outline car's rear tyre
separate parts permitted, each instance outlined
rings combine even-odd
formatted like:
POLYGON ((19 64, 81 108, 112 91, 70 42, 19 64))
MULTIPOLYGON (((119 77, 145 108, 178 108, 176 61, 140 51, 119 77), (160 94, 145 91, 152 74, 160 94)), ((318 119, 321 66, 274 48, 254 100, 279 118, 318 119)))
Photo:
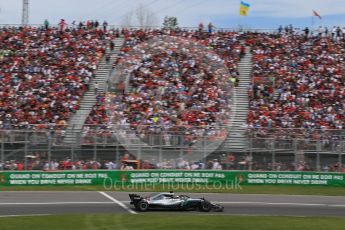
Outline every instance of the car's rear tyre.
POLYGON ((144 212, 148 210, 149 204, 145 201, 141 201, 136 205, 136 209, 139 211, 144 212))
POLYGON ((204 212, 208 212, 211 211, 211 207, 212 208, 210 203, 206 201, 204 202, 202 202, 199 208, 200 210, 200 211, 204 212))

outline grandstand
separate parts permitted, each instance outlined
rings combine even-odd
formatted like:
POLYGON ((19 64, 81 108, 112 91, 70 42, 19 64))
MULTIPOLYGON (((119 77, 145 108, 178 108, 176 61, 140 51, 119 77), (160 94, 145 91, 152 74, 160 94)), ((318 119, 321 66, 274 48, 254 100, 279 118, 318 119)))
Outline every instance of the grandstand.
POLYGON ((212 32, 196 29, 170 31, 158 28, 113 28, 106 30, 93 27, 48 28, 28 26, 24 27, 2 27, 0 35, 0 95, 0 122, 1 162, 14 160, 24 162, 25 169, 35 161, 49 162, 62 160, 72 162, 120 161, 125 158, 143 160, 154 167, 169 168, 189 168, 197 162, 204 167, 213 167, 218 161, 222 169, 279 170, 321 170, 342 171, 342 157, 344 153, 345 94, 344 89, 345 75, 344 54, 345 36, 325 33, 310 35, 293 31, 251 32, 239 32, 220 29, 212 32))

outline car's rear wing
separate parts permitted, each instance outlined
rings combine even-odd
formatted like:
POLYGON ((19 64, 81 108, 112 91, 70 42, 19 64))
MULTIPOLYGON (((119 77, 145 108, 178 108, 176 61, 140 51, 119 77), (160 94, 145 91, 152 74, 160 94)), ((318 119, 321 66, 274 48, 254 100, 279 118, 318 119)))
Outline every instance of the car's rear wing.
POLYGON ((137 194, 129 194, 130 200, 131 200, 130 204, 134 204, 135 205, 136 204, 144 198, 137 194))

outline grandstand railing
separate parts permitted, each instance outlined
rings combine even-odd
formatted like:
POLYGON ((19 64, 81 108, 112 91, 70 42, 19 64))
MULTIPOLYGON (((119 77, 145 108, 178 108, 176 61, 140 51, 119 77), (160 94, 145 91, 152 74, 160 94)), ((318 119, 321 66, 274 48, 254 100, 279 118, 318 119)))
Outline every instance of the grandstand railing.
MULTIPOLYGON (((286 139, 298 139, 321 140, 328 140, 338 138, 345 138, 345 129, 319 129, 297 128, 273 128, 260 127, 256 128, 247 128, 247 138, 263 138, 286 139)), ((187 130, 201 130, 199 129, 209 130, 213 129, 217 130, 230 129, 226 122, 222 125, 212 125, 198 126, 184 125, 168 127, 157 124, 151 125, 141 124, 136 126, 127 124, 120 125, 116 124, 104 124, 100 125, 90 124, 84 124, 84 129, 78 130, 74 129, 75 132, 81 132, 92 131, 100 133, 109 133, 120 130, 133 130, 140 129, 140 133, 149 134, 153 132, 149 128, 161 128, 161 130, 168 130, 169 133, 179 135, 183 134, 187 130)), ((37 133, 48 132, 56 134, 64 133, 67 127, 67 124, 52 124, 0 124, 0 135, 8 135, 12 133, 37 133)))
MULTIPOLYGON (((213 26, 213 31, 228 32, 260 32, 269 32, 273 33, 278 32, 278 29, 274 28, 252 28, 240 26, 236 27, 230 28, 214 27, 213 26)), ((159 29, 163 29, 163 27, 161 26, 133 26, 113 25, 109 25, 108 24, 107 29, 113 30, 111 29, 127 29, 131 30, 140 29, 146 30, 159 29)), ((20 27, 24 27, 22 24, 0 24, 0 28, 20 27)), ((192 31, 196 31, 200 29, 197 27, 179 27, 180 30, 192 31)), ((37 28, 44 27, 44 24, 30 24, 25 27, 29 27, 37 28)), ((78 24, 68 24, 67 23, 66 28, 78 28, 78 24)), ((51 24, 50 27, 53 28, 57 28, 60 26, 57 24, 51 24)), ((300 28, 294 28, 295 31, 300 31, 300 28)), ((203 31, 207 31, 207 27, 205 27, 203 31)), ((102 28, 101 24, 98 28, 102 28)))
POLYGON ((265 138, 269 137, 277 139, 293 139, 298 138, 316 140, 320 140, 329 139, 333 137, 344 137, 345 135, 345 129, 319 129, 297 128, 271 128, 259 127, 257 128, 248 128, 247 131, 248 137, 253 137, 251 138, 260 137, 265 137, 265 138))
POLYGON ((81 135, 81 144, 95 144, 99 143, 104 144, 110 144, 113 142, 120 142, 126 146, 139 146, 174 147, 183 147, 190 146, 194 143, 198 142, 203 143, 198 147, 204 147, 210 143, 208 142, 224 141, 226 137, 228 126, 223 125, 198 127, 192 126, 181 126, 167 127, 155 124, 157 125, 139 125, 135 126, 131 125, 109 125, 105 126, 89 125, 85 125, 81 135), (196 134, 191 134, 192 130, 194 130, 196 134))
MULTIPOLYGON (((209 146, 210 142, 225 141, 228 132, 231 132, 231 127, 226 125, 208 126, 201 127, 185 126, 165 127, 158 125, 139 125, 135 127, 132 125, 113 125, 84 125, 84 129, 73 130, 78 138, 76 145, 122 145, 130 147, 137 146, 148 147, 181 147, 183 148, 191 146, 197 142, 201 143, 197 146, 203 148, 209 146), (190 134, 191 130, 194 130, 196 134, 190 134)), ((265 149, 269 150, 278 148, 283 149, 297 150, 299 149, 319 151, 341 151, 344 149, 345 135, 345 129, 314 129, 292 128, 248 128, 246 139, 248 143, 247 150, 252 149, 265 149)), ((8 125, 0 127, 0 143, 23 143, 27 142, 36 143, 46 143, 49 138, 56 144, 64 145, 63 140, 66 134, 65 130, 67 126, 50 124, 45 125, 39 124, 32 124, 28 125, 8 125)))
POLYGON ((260 149, 264 150, 273 151, 300 151, 317 153, 320 152, 336 154, 341 154, 345 153, 345 130, 341 129, 313 129, 291 128, 276 128, 272 129, 268 128, 253 128, 247 130, 247 136, 249 145, 249 149, 256 150, 260 149))
MULTIPOLYGON (((78 137, 77 144, 64 144, 65 133, 64 126, 58 125, 54 128, 54 124, 44 127, 40 124, 27 126, 15 126, 0 129, 0 161, 15 159, 21 159, 26 163, 37 154, 41 154, 46 161, 66 159, 115 159, 119 160, 123 154, 130 153, 134 158, 154 162, 161 162, 165 160, 182 158, 187 159, 191 162, 202 160, 206 162, 222 155, 232 153, 236 154, 237 162, 233 169, 282 170, 295 170, 298 162, 306 161, 315 170, 321 170, 323 165, 332 164, 341 165, 345 151, 345 130, 329 130, 317 129, 313 130, 301 129, 272 129, 264 128, 248 129, 246 142, 249 144, 243 152, 235 152, 231 149, 220 148, 214 149, 209 143, 220 141, 224 141, 224 136, 215 137, 204 135, 195 135, 197 142, 190 145, 184 143, 186 134, 180 131, 171 134, 177 141, 168 145, 162 134, 151 134, 145 142, 134 142, 138 140, 135 132, 129 132, 125 142, 119 139, 117 133, 126 131, 128 127, 114 126, 110 125, 94 126, 90 125, 91 129, 74 130, 78 137), (250 162, 244 163, 247 155, 250 156, 250 162)), ((221 125, 231 132, 231 128, 221 125)))

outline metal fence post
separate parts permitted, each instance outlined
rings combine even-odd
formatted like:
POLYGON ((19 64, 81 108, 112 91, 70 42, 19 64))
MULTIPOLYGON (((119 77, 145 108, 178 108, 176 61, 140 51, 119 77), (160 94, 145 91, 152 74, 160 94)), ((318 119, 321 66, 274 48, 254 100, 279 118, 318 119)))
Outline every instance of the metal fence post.
POLYGON ((276 171, 277 167, 276 166, 276 153, 273 149, 272 154, 272 171, 276 171))
POLYGON ((317 145, 316 148, 317 146, 317 151, 322 151, 322 145, 320 140, 317 141, 317 145))
POLYGON ((207 155, 206 150, 204 147, 203 156, 203 162, 206 167, 207 161, 207 155))
POLYGON ((74 148, 74 144, 72 144, 71 147, 71 161, 74 162, 75 155, 74 151, 75 149, 74 148))
POLYGON ((4 162, 5 160, 5 146, 4 141, 2 138, 1 147, 1 162, 4 162))
POLYGON ((249 166, 248 170, 251 171, 252 170, 253 162, 253 155, 252 148, 249 153, 249 154, 251 161, 249 162, 249 166))
POLYGON ((298 152, 297 147, 297 143, 296 139, 293 139, 292 142, 294 153, 294 170, 296 171, 298 167, 298 156, 297 158, 298 152))
POLYGON ((341 172, 342 170, 342 155, 341 150, 338 155, 338 166, 339 164, 338 171, 341 172))
POLYGON ((203 135, 202 140, 203 156, 204 162, 203 162, 205 165, 205 167, 207 162, 206 161, 207 156, 206 143, 206 139, 205 141, 206 137, 204 136, 203 135))
POLYGON ((159 163, 161 166, 162 162, 162 156, 163 158, 162 153, 162 148, 160 148, 159 151, 159 163))
POLYGON ((52 135, 51 131, 48 131, 48 162, 49 170, 53 169, 52 168, 51 162, 51 158, 52 142, 52 135))
MULTIPOLYGON (((137 160, 141 160, 142 152, 142 146, 139 146, 137 158, 137 160)), ((161 150, 161 145, 160 148, 161 150)))
POLYGON ((297 145, 297 140, 295 139, 291 140, 293 141, 292 146, 293 144, 293 150, 294 148, 295 152, 297 152, 298 144, 297 145))
POLYGON ((28 148, 28 141, 29 143, 28 137, 28 133, 26 130, 25 134, 25 138, 24 153, 24 169, 27 170, 27 166, 28 162, 27 163, 28 148))
POLYGON ((116 144, 116 149, 115 158, 116 162, 118 162, 120 158, 119 155, 119 146, 120 145, 116 144))
POLYGON ((251 171, 253 166, 253 139, 254 138, 250 137, 247 143, 248 143, 249 147, 249 154, 251 161, 251 163, 249 165, 248 170, 251 171))
POLYGON ((320 154, 321 153, 317 152, 316 159, 316 167, 317 171, 320 171, 321 167, 320 166, 320 154))
POLYGON ((275 149, 276 151, 275 147, 276 145, 276 141, 274 138, 273 141, 271 148, 272 146, 272 171, 276 171, 276 154, 275 149))
MULTIPOLYGON (((81 146, 81 131, 77 131, 75 135, 76 135, 76 143, 75 144, 79 146, 81 146)), ((74 145, 74 143, 71 144, 74 145)))
POLYGON ((94 141, 93 156, 93 160, 96 161, 97 157, 97 147, 96 140, 95 142, 96 137, 94 137, 94 141))

